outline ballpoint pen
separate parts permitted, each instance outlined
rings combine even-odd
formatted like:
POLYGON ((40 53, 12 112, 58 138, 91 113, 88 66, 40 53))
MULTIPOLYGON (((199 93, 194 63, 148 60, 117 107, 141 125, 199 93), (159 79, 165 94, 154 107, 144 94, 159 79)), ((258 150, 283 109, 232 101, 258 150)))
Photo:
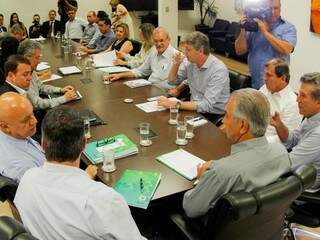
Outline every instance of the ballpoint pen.
POLYGON ((197 117, 192 120, 194 122, 198 121, 202 119, 202 117, 197 117))
POLYGON ((143 185, 143 180, 144 179, 140 178, 140 192, 143 193, 144 183, 143 185))

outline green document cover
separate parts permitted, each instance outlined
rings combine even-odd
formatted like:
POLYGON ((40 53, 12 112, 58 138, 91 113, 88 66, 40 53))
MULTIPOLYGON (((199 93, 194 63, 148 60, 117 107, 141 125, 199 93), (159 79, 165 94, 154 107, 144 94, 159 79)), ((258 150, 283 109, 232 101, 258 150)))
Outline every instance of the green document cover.
POLYGON ((128 205, 145 209, 147 208, 161 179, 161 174, 157 172, 140 171, 136 170, 131 170, 127 169, 122 175, 116 184, 114 188, 117 192, 121 194, 127 201, 128 205))
POLYGON ((123 158, 124 157, 138 153, 138 149, 135 143, 132 142, 127 136, 123 134, 120 134, 115 136, 92 142, 87 144, 85 148, 84 153, 93 164, 97 164, 103 162, 103 158, 102 154, 105 148, 106 149, 111 149, 113 150, 115 155, 115 159, 123 158))

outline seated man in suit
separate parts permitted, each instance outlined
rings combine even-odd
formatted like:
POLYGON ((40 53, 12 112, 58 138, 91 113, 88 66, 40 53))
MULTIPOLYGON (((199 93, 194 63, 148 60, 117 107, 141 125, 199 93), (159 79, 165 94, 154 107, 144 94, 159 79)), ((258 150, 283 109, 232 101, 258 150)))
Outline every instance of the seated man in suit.
POLYGON ((83 123, 78 112, 66 107, 51 109, 43 120, 42 130, 43 134, 42 143, 47 161, 42 167, 31 169, 27 171, 21 180, 14 201, 15 205, 19 212, 24 225, 34 236, 40 239, 84 239, 127 239, 134 240, 143 239, 131 215, 129 207, 121 195, 111 188, 102 183, 91 180, 83 170, 79 169, 81 152, 85 149, 86 140, 84 133, 83 123))
POLYGON ((168 81, 169 70, 170 70, 172 63, 172 58, 174 54, 177 50, 171 46, 169 33, 162 27, 157 27, 153 32, 153 36, 154 46, 151 50, 149 54, 145 59, 144 63, 140 66, 131 70, 131 71, 120 73, 110 75, 110 80, 114 81, 118 80, 122 78, 144 78, 148 77, 148 80, 156 86, 164 90, 166 90, 176 87, 175 83, 168 81))
POLYGON ((35 109, 44 109, 51 108, 70 101, 75 100, 77 96, 72 86, 67 86, 63 88, 53 86, 45 84, 39 79, 35 71, 37 66, 41 60, 41 54, 42 48, 40 42, 30 40, 26 40, 22 43, 21 43, 18 49, 18 53, 26 57, 30 61, 32 73, 32 81, 30 87, 27 92, 27 96, 30 100, 35 109), (51 93, 62 93, 63 95, 59 97, 49 99, 40 97, 40 94, 49 94, 51 93))
POLYGON ((177 96, 185 89, 189 86, 191 94, 191 101, 172 101, 163 96, 158 99, 158 104, 166 108, 176 106, 181 109, 203 113, 207 113, 208 118, 214 122, 219 119, 224 112, 224 109, 230 95, 229 73, 227 68, 224 63, 212 55, 210 53, 209 38, 201 32, 193 32, 187 36, 186 41, 185 39, 186 44, 184 48, 188 62, 184 63, 184 57, 182 53, 177 52, 174 57, 174 62, 171 67, 169 74, 168 80, 172 82, 182 82, 180 85, 173 89, 169 90, 170 95, 177 96))
MULTIPOLYGON (((37 121, 33 113, 33 107, 27 98, 15 92, 8 92, 0 95, 0 156, 1 154, 0 163, 0 174, 6 177, 10 178, 16 182, 19 182, 25 171, 33 167, 38 167, 44 164, 45 158, 44 154, 39 144, 31 138, 36 132, 36 127, 37 121)), ((31 81, 30 65, 25 65, 30 67, 26 74, 28 74, 31 81)))
POLYGON ((253 89, 242 89, 233 92, 227 104, 223 121, 227 137, 232 143, 230 155, 219 160, 215 161, 212 160, 198 166, 198 173, 199 183, 192 189, 185 193, 183 201, 183 207, 188 217, 194 218, 204 216, 215 204, 220 197, 226 193, 240 191, 251 191, 259 187, 265 186, 275 181, 282 175, 290 170, 290 162, 288 154, 284 146, 279 143, 269 143, 264 135, 269 122, 270 114, 270 110, 268 101, 264 95, 258 91, 253 89))
MULTIPOLYGON (((264 75, 264 80, 265 84, 259 89, 267 98, 270 104, 271 115, 274 115, 275 112, 278 112, 282 119, 285 124, 291 130, 295 129, 301 124, 302 117, 299 113, 298 105, 296 101, 297 96, 293 91, 289 85, 290 77, 289 66, 284 60, 275 58, 269 61, 265 64, 264 75)), ((278 136, 275 128, 269 124, 266 132, 266 136, 269 142, 281 142, 278 136)))
POLYGON ((41 35, 46 38, 47 37, 52 37, 56 36, 59 31, 61 35, 62 33, 62 29, 60 21, 56 20, 56 11, 54 10, 50 10, 48 16, 49 14, 49 20, 44 22, 42 26, 41 27, 41 35))
POLYGON ((4 21, 4 17, 3 14, 0 14, 0 33, 3 32, 7 32, 7 28, 4 26, 3 25, 4 21))
POLYGON ((26 58, 20 55, 13 55, 11 56, 10 56, 5 64, 4 69, 6 81, 0 86, 0 95, 6 92, 17 92, 21 94, 22 95, 26 95, 26 91, 29 89, 31 82, 32 78, 31 73, 31 68, 30 61, 26 58))
POLYGON ((317 176, 316 181, 313 187, 316 188, 320 186, 320 146, 319 142, 320 136, 320 73, 316 72, 314 73, 309 73, 302 76, 300 80, 301 83, 297 99, 300 114, 304 116, 304 120, 297 129, 289 131, 286 125, 282 121, 279 113, 275 113, 271 120, 271 124, 275 127, 280 140, 284 143, 287 148, 292 150, 289 154, 293 169, 295 169, 302 165, 311 164, 317 169, 317 176))

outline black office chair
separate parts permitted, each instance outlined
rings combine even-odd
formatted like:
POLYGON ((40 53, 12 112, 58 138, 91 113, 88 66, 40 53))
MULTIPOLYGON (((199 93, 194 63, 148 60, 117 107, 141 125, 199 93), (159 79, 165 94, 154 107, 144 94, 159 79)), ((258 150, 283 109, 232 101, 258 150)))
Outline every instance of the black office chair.
POLYGON ((170 215, 171 220, 175 223, 188 239, 197 239, 250 240, 258 239, 261 240, 269 240, 282 239, 286 212, 289 208, 292 202, 297 199, 304 189, 311 186, 315 180, 316 174, 316 170, 311 166, 303 167, 274 183, 256 190, 250 193, 242 192, 229 193, 220 198, 213 208, 208 213, 208 221, 205 227, 200 230, 192 226, 187 218, 180 214, 174 214, 170 215))
POLYGON ((239 89, 249 87, 250 85, 249 77, 247 76, 245 76, 237 72, 230 70, 229 70, 230 88, 230 92, 232 92, 239 89))
MULTIPOLYGON (((215 51, 222 52, 220 51, 219 51, 221 46, 219 45, 216 46, 216 39, 224 38, 222 39, 224 39, 227 33, 230 22, 226 20, 220 19, 216 19, 214 24, 212 28, 209 32, 208 35, 210 43, 210 47, 214 49, 215 51)), ((217 43, 218 44, 221 42, 217 43)))
POLYGON ((18 185, 18 184, 9 178, 0 175, 0 201, 3 202, 8 201, 10 207, 13 215, 15 219, 20 220, 20 216, 13 202, 18 185))
POLYGON ((0 239, 3 240, 35 240, 38 239, 34 237, 28 233, 22 224, 18 221, 10 217, 6 216, 2 216, 1 218, 0 216, 0 239))

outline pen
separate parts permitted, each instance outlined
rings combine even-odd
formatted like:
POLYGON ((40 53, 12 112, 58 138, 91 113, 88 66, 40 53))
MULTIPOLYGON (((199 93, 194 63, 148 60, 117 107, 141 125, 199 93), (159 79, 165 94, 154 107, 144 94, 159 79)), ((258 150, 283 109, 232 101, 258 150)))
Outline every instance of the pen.
POLYGON ((193 119, 193 123, 194 122, 198 121, 202 119, 202 117, 197 117, 193 119))
POLYGON ((143 185, 143 180, 144 179, 140 178, 140 192, 143 193, 144 183, 143 185))

